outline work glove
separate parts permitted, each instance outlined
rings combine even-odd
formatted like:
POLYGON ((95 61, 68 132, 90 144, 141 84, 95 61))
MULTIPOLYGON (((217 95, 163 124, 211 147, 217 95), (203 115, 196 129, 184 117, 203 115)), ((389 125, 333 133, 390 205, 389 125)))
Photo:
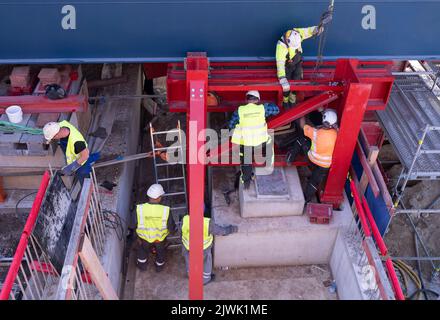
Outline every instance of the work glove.
POLYGON ((75 161, 70 164, 66 166, 65 166, 61 169, 61 173, 65 175, 70 176, 75 173, 75 171, 79 169, 82 166, 76 161, 75 161))
POLYGON ((322 15, 320 21, 320 26, 323 25, 325 25, 331 22, 332 20, 333 14, 333 10, 326 10, 322 15))
POLYGON ((281 77, 279 80, 280 83, 283 89, 283 92, 289 92, 290 90, 290 85, 286 77, 281 77))
POLYGON ((230 225, 228 226, 227 227, 227 235, 234 233, 237 233, 238 231, 238 226, 230 225))
POLYGON ((324 31, 324 27, 320 25, 321 26, 316 27, 313 32, 313 34, 314 36, 318 35, 318 36, 324 31))

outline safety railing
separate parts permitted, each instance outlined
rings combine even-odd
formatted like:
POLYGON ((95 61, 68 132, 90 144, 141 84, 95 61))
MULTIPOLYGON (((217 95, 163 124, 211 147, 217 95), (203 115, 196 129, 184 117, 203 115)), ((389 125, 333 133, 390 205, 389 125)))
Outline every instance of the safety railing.
POLYGON ((59 275, 51 262, 49 257, 42 248, 37 238, 33 236, 33 231, 43 199, 50 181, 50 176, 48 170, 44 174, 27 220, 2 288, 0 295, 0 300, 17 299, 44 299, 47 295, 46 289, 50 287, 58 279, 59 275))
POLYGON ((96 176, 93 170, 89 179, 84 179, 80 197, 78 202, 76 215, 61 274, 61 280, 58 285, 56 292, 55 299, 60 300, 84 300, 107 299, 118 299, 118 298, 102 265, 99 256, 103 257, 106 234, 105 218, 102 211, 99 193, 97 189, 96 176))
POLYGON ((364 276, 370 277, 370 287, 366 288, 367 293, 371 299, 382 299, 387 300, 391 298, 384 280, 386 276, 393 289, 393 295, 396 300, 405 300, 404 296, 391 259, 388 255, 388 250, 376 224, 367 202, 365 196, 360 197, 355 181, 350 178, 350 188, 354 203, 353 212, 357 228, 355 233, 359 235, 358 241, 360 248, 359 252, 361 252, 358 263, 365 274, 364 276), (383 266, 380 265, 384 260, 386 275, 382 274, 381 271, 383 266), (381 256, 380 260, 373 258, 378 251, 381 256), (375 281, 371 281, 373 275, 375 281))

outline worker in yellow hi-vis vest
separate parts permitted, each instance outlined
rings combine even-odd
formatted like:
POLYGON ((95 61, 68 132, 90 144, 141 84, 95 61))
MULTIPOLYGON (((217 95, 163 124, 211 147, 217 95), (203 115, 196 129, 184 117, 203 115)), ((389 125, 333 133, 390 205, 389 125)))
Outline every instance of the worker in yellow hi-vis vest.
POLYGON ((61 169, 61 173, 65 175, 73 175, 74 173, 88 162, 90 154, 87 144, 83 136, 76 127, 67 121, 63 121, 59 122, 48 122, 43 128, 43 132, 44 136, 48 142, 55 139, 60 140, 60 146, 65 153, 67 165, 61 169))
MULTIPOLYGON (((220 235, 225 236, 233 233, 238 232, 238 227, 231 225, 225 227, 217 225, 213 222, 211 218, 204 217, 203 236, 203 265, 203 281, 204 285, 214 280, 216 275, 212 273, 212 244, 214 239, 213 235, 220 235)), ((182 252, 185 260, 187 275, 189 272, 189 252, 190 248, 189 244, 190 236, 190 230, 189 215, 185 215, 183 218, 182 227, 182 245, 183 243, 182 252)))
POLYGON ((159 184, 152 184, 147 192, 150 201, 147 203, 137 205, 136 211, 137 215, 137 227, 136 232, 139 238, 140 246, 139 244, 137 255, 137 266, 144 272, 147 268, 148 258, 151 247, 154 246, 156 251, 155 266, 156 272, 162 271, 165 263, 165 246, 164 241, 168 234, 175 229, 174 221, 170 212, 170 207, 161 204, 162 198, 165 193, 163 187, 159 184))
POLYGON ((295 92, 292 92, 288 80, 300 80, 303 78, 302 55, 303 50, 301 45, 302 41, 321 34, 324 30, 324 28, 321 24, 321 27, 315 26, 304 28, 294 28, 285 32, 277 43, 276 48, 276 55, 277 77, 283 89, 283 108, 291 108, 296 102, 296 96, 295 92))
POLYGON ((260 93, 254 89, 246 93, 246 104, 241 105, 233 114, 229 122, 229 129, 234 130, 232 135, 231 142, 240 146, 240 169, 241 173, 240 180, 246 190, 249 186, 254 175, 252 166, 254 158, 261 151, 261 156, 267 158, 266 165, 273 166, 273 142, 267 128, 266 118, 278 114, 279 110, 278 106, 272 103, 260 103, 260 93))

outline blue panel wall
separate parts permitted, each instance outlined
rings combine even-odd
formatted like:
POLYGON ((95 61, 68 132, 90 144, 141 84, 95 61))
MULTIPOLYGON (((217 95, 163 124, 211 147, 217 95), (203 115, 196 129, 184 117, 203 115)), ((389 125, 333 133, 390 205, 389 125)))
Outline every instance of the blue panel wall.
MULTIPOLYGON (((59 1, 50 0, 0 1, 0 63, 37 62, 173 61, 181 60, 188 51, 207 51, 212 60, 246 59, 273 59, 276 41, 286 29, 296 26, 310 26, 318 23, 321 14, 327 7, 329 1, 267 0, 155 0, 122 1, 112 0, 90 1, 83 0, 59 1), (61 9, 66 5, 73 5, 76 13, 76 30, 63 30, 61 22, 64 16, 61 9)), ((440 44, 435 34, 440 28, 440 1, 381 0, 371 1, 349 0, 336 0, 334 20, 329 30, 324 54, 327 58, 346 57, 373 58, 440 58, 440 44), (362 20, 366 14, 361 11, 365 5, 375 6, 376 28, 365 30, 362 26, 362 20)), ((317 51, 317 39, 304 42, 306 59, 314 57, 317 51)))

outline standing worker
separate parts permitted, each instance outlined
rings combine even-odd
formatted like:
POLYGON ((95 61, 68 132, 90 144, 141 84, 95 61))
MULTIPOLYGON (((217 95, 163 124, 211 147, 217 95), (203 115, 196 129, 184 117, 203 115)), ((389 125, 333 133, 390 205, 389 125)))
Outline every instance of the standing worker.
POLYGON ((231 142, 240 146, 241 181, 244 185, 245 189, 248 189, 253 175, 252 169, 253 155, 255 155, 255 150, 261 148, 263 152, 263 156, 266 156, 266 150, 273 153, 272 146, 272 142, 267 130, 266 118, 275 115, 279 113, 279 109, 277 105, 270 103, 260 103, 260 96, 259 92, 254 90, 246 93, 247 104, 240 106, 233 114, 229 122, 229 130, 234 129, 231 142))
POLYGON ((299 80, 303 79, 302 56, 302 47, 301 45, 302 41, 321 34, 325 30, 322 24, 319 26, 315 26, 304 28, 294 28, 284 33, 280 40, 278 40, 276 47, 276 55, 277 77, 283 89, 283 108, 291 108, 296 102, 296 94, 292 92, 288 80, 299 80))
POLYGON ((54 139, 60 139, 60 146, 65 154, 67 165, 61 169, 61 173, 65 175, 72 175, 79 169, 84 166, 84 170, 80 170, 90 172, 90 163, 88 162, 90 153, 86 142, 83 136, 78 129, 69 122, 64 120, 60 122, 48 122, 43 128, 43 132, 45 139, 49 142, 54 139))
POLYGON ((292 163, 297 155, 301 152, 306 153, 311 163, 312 169, 311 167, 312 174, 306 186, 305 195, 305 201, 310 202, 313 196, 318 190, 320 184, 325 178, 332 163, 332 157, 337 137, 337 115, 335 111, 331 109, 323 110, 322 122, 322 126, 316 128, 305 124, 305 118, 300 118, 300 126, 304 131, 304 135, 299 135, 295 140, 293 145, 288 151, 286 161, 289 166, 292 163))
POLYGON ((147 192, 150 201, 147 203, 137 205, 137 227, 136 232, 139 238, 140 244, 137 254, 137 266, 143 271, 147 270, 148 257, 151 246, 154 246, 156 253, 155 268, 157 273, 158 272, 162 271, 165 263, 165 248, 164 241, 170 232, 169 230, 174 230, 175 226, 172 216, 170 213, 170 207, 161 204, 162 197, 165 193, 161 184, 152 184, 147 192))
MULTIPOLYGON (((212 244, 214 239, 213 235, 220 235, 225 236, 234 233, 238 232, 238 227, 230 225, 225 227, 217 225, 210 218, 204 217, 203 226, 203 284, 205 285, 215 279, 215 274, 212 273, 212 244)), ((182 241, 183 245, 182 249, 182 253, 185 259, 186 271, 189 275, 189 254, 190 246, 189 248, 190 234, 190 226, 189 215, 185 215, 183 218, 182 227, 182 241)))

